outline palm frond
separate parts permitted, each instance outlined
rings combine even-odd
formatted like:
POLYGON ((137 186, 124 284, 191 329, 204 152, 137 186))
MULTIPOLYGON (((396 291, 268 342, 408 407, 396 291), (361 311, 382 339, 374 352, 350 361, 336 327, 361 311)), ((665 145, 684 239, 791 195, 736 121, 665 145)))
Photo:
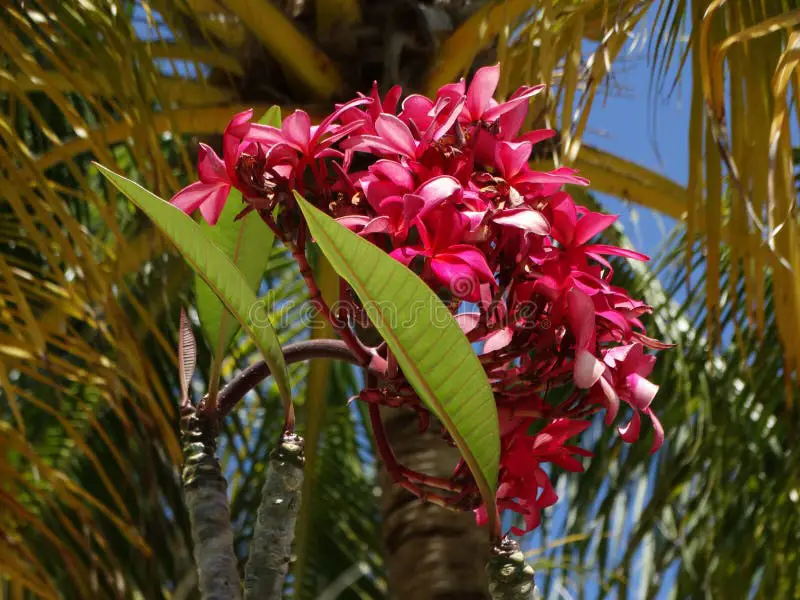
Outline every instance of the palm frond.
MULTIPOLYGON (((563 530, 550 531, 551 536, 575 537, 575 543, 536 554, 544 558, 538 568, 549 573, 546 589, 562 586, 579 596, 598 584, 606 593, 626 597, 653 597, 667 589, 677 597, 736 596, 749 589, 759 594, 791 597, 792 575, 799 568, 797 555, 787 549, 798 542, 796 499, 798 461, 783 377, 785 365, 775 325, 774 305, 769 295, 766 304, 766 333, 763 341, 752 331, 740 331, 741 343, 727 345, 726 351, 709 357, 703 323, 708 317, 701 290, 708 275, 702 260, 695 260, 690 273, 684 269, 685 236, 676 235, 663 257, 658 271, 663 287, 648 269, 619 262, 615 276, 621 285, 639 290, 655 309, 651 326, 660 338, 677 344, 676 350, 662 354, 653 377, 661 386, 655 407, 668 433, 667 443, 655 457, 649 457, 645 441, 629 446, 598 425, 586 433, 595 454, 581 477, 560 476, 556 485, 566 501, 563 530), (693 282, 688 294, 682 293, 686 278, 693 282), (664 575, 676 568, 675 580, 664 575), (552 561, 558 568, 546 568, 552 561)), ((740 293, 735 303, 725 291, 721 320, 725 334, 731 336, 735 321, 745 319, 744 280, 741 274, 735 284, 740 293)), ((729 273, 730 250, 721 256, 722 272, 729 273)), ((723 291, 733 285, 723 278, 723 291)), ((614 243, 626 243, 619 235, 614 243)))

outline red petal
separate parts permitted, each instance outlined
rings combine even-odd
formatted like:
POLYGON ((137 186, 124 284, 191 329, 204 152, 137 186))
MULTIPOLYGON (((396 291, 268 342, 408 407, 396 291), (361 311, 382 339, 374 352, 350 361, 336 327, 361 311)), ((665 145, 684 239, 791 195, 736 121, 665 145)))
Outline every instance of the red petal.
POLYGON ((412 134, 407 125, 394 115, 383 114, 376 120, 375 127, 378 134, 390 145, 395 148, 396 152, 410 158, 415 156, 416 150, 416 143, 412 134))
POLYGON ((282 130, 286 141, 304 153, 308 150, 311 133, 311 123, 309 115, 305 111, 297 110, 284 119, 282 126, 282 130))
POLYGON ((642 261, 649 261, 650 257, 644 254, 631 250, 620 248, 614 246, 601 244, 590 245, 584 246, 584 251, 587 253, 592 253, 619 256, 642 261))
POLYGON ((499 142, 495 148, 495 163, 501 173, 506 180, 510 180, 516 176, 524 167, 530 155, 532 147, 529 142, 522 142, 518 143, 510 142, 499 142))
POLYGON ((227 200, 230 190, 230 185, 226 184, 218 184, 214 190, 209 193, 205 201, 199 207, 201 213, 205 220, 212 226, 216 224, 227 200))
POLYGON ((477 70, 469 86, 466 96, 466 106, 473 120, 477 120, 481 118, 484 112, 488 107, 499 82, 500 72, 500 64, 483 67, 477 70))
POLYGON ((604 364, 587 350, 582 349, 577 352, 575 361, 574 376, 575 385, 580 388, 585 389, 589 388, 601 379, 605 368, 604 364))
POLYGON ((600 213, 590 212, 580 218, 577 222, 575 230, 575 245, 583 245, 598 234, 606 229, 619 218, 614 215, 608 215, 600 213))
POLYGON ((538 211, 527 208, 519 208, 502 211, 498 216, 494 217, 493 222, 502 225, 511 226, 538 235, 548 235, 550 232, 550 227, 547 221, 542 214, 538 211))
POLYGON ((664 441, 665 437, 665 433, 662 425, 660 421, 652 410, 648 408, 645 412, 651 420, 654 430, 654 440, 650 452, 651 454, 656 452, 660 448, 664 441))
POLYGON ((510 343, 513 336, 512 328, 506 327, 489 335, 486 339, 483 349, 483 353, 486 354, 505 347, 510 343))
POLYGON ((639 439, 641 421, 640 416, 638 411, 635 411, 630 421, 625 425, 618 428, 620 436, 625 442, 630 443, 634 442, 639 439))

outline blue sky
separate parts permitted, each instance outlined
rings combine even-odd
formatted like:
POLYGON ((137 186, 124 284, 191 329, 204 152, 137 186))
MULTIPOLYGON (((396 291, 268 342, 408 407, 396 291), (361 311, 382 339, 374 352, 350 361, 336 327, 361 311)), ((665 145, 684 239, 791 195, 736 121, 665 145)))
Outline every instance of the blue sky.
MULTIPOLYGON (((688 130, 691 87, 690 69, 687 65, 683 79, 668 98, 649 94, 650 76, 645 43, 639 43, 623 56, 622 63, 615 63, 615 81, 619 91, 612 90, 604 101, 599 95, 590 117, 587 132, 584 137, 585 143, 598 147, 635 162, 685 185, 688 177, 688 130)), ((603 195, 601 199, 608 211, 620 215, 622 224, 636 248, 652 255, 674 223, 671 219, 657 215, 640 206, 603 195)))

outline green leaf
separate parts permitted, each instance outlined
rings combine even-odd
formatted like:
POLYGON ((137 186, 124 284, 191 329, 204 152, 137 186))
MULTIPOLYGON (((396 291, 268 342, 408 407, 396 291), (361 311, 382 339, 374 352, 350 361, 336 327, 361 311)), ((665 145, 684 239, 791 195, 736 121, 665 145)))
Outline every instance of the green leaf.
POLYGON ((498 419, 494 397, 489 382, 474 350, 447 308, 428 286, 411 271, 375 246, 342 226, 295 193, 299 205, 306 218, 311 234, 336 271, 350 284, 363 303, 370 319, 387 343, 407 378, 425 404, 445 425, 471 470, 486 504, 490 521, 490 532, 494 532, 495 496, 500 448, 498 419))
MULTIPOLYGON (((243 209, 242 193, 232 188, 216 226, 211 226, 204 220, 198 222, 205 237, 214 242, 239 269, 249 288, 256 294, 269 260, 274 240, 274 234, 256 212, 252 212, 238 221, 234 221, 235 216, 243 209)), ((240 329, 239 324, 227 310, 214 292, 205 283, 200 275, 195 275, 195 284, 197 309, 203 331, 212 350, 214 363, 221 361, 240 329)))
MULTIPOLYGON (((234 218, 244 208, 241 191, 232 188, 216 226, 211 226, 204 219, 199 222, 206 237, 215 243, 232 261, 240 270, 252 291, 256 293, 268 264, 275 237, 274 233, 254 211, 238 221, 234 218)), ((215 293, 206 285, 200 276, 195 275, 195 287, 197 310, 201 325, 212 352, 212 360, 209 370, 209 396, 215 397, 218 390, 222 362, 228 349, 241 329, 238 322, 226 309, 215 293)), ((259 123, 279 127, 281 123, 281 115, 279 106, 273 106, 260 118, 259 123)))
MULTIPOLYGON (((253 291, 257 294, 257 289, 268 264, 275 236, 254 211, 238 221, 233 220, 244 207, 241 192, 232 188, 229 194, 217 224, 211 227, 204 219, 199 222, 206 237, 214 242, 232 261, 240 270, 253 291)), ((221 360, 240 329, 238 322, 233 318, 213 291, 205 284, 200 276, 195 276, 197 308, 201 326, 213 353, 212 373, 218 372, 217 362, 221 360)), ((280 107, 272 106, 258 122, 262 124, 279 127, 281 123, 280 107)))
POLYGON ((268 109, 262 117, 258 121, 259 124, 272 126, 275 127, 280 127, 282 122, 281 111, 280 106, 274 105, 269 109, 268 109))
POLYGON ((264 314, 257 298, 240 272, 223 251, 205 237, 200 226, 180 210, 131 181, 95 163, 102 174, 135 205, 149 217, 178 249, 184 258, 194 270, 217 295, 227 308, 252 338, 261 352, 275 380, 287 411, 291 408, 291 393, 286 366, 278 338, 268 318, 264 314))

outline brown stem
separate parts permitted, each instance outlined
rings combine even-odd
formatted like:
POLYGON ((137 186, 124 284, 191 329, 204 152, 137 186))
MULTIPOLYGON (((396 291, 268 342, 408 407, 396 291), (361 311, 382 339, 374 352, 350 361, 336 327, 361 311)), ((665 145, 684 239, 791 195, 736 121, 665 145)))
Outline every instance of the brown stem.
MULTIPOLYGON (((365 366, 353 354, 351 350, 342 340, 311 340, 289 344, 283 348, 284 357, 287 364, 318 358, 331 358, 345 361, 355 365, 365 366)), ((217 407, 219 418, 224 418, 243 396, 270 375, 270 369, 263 360, 249 366, 231 380, 219 393, 217 407)))
POLYGON ((276 225, 272 217, 262 215, 267 224, 290 251, 298 266, 309 292, 309 301, 319 309, 323 316, 331 325, 333 329, 347 345, 361 364, 367 364, 370 359, 370 353, 360 342, 346 324, 342 324, 340 320, 332 315, 331 311, 314 279, 312 270, 305 255, 304 246, 304 232, 300 232, 297 244, 281 228, 276 225))

